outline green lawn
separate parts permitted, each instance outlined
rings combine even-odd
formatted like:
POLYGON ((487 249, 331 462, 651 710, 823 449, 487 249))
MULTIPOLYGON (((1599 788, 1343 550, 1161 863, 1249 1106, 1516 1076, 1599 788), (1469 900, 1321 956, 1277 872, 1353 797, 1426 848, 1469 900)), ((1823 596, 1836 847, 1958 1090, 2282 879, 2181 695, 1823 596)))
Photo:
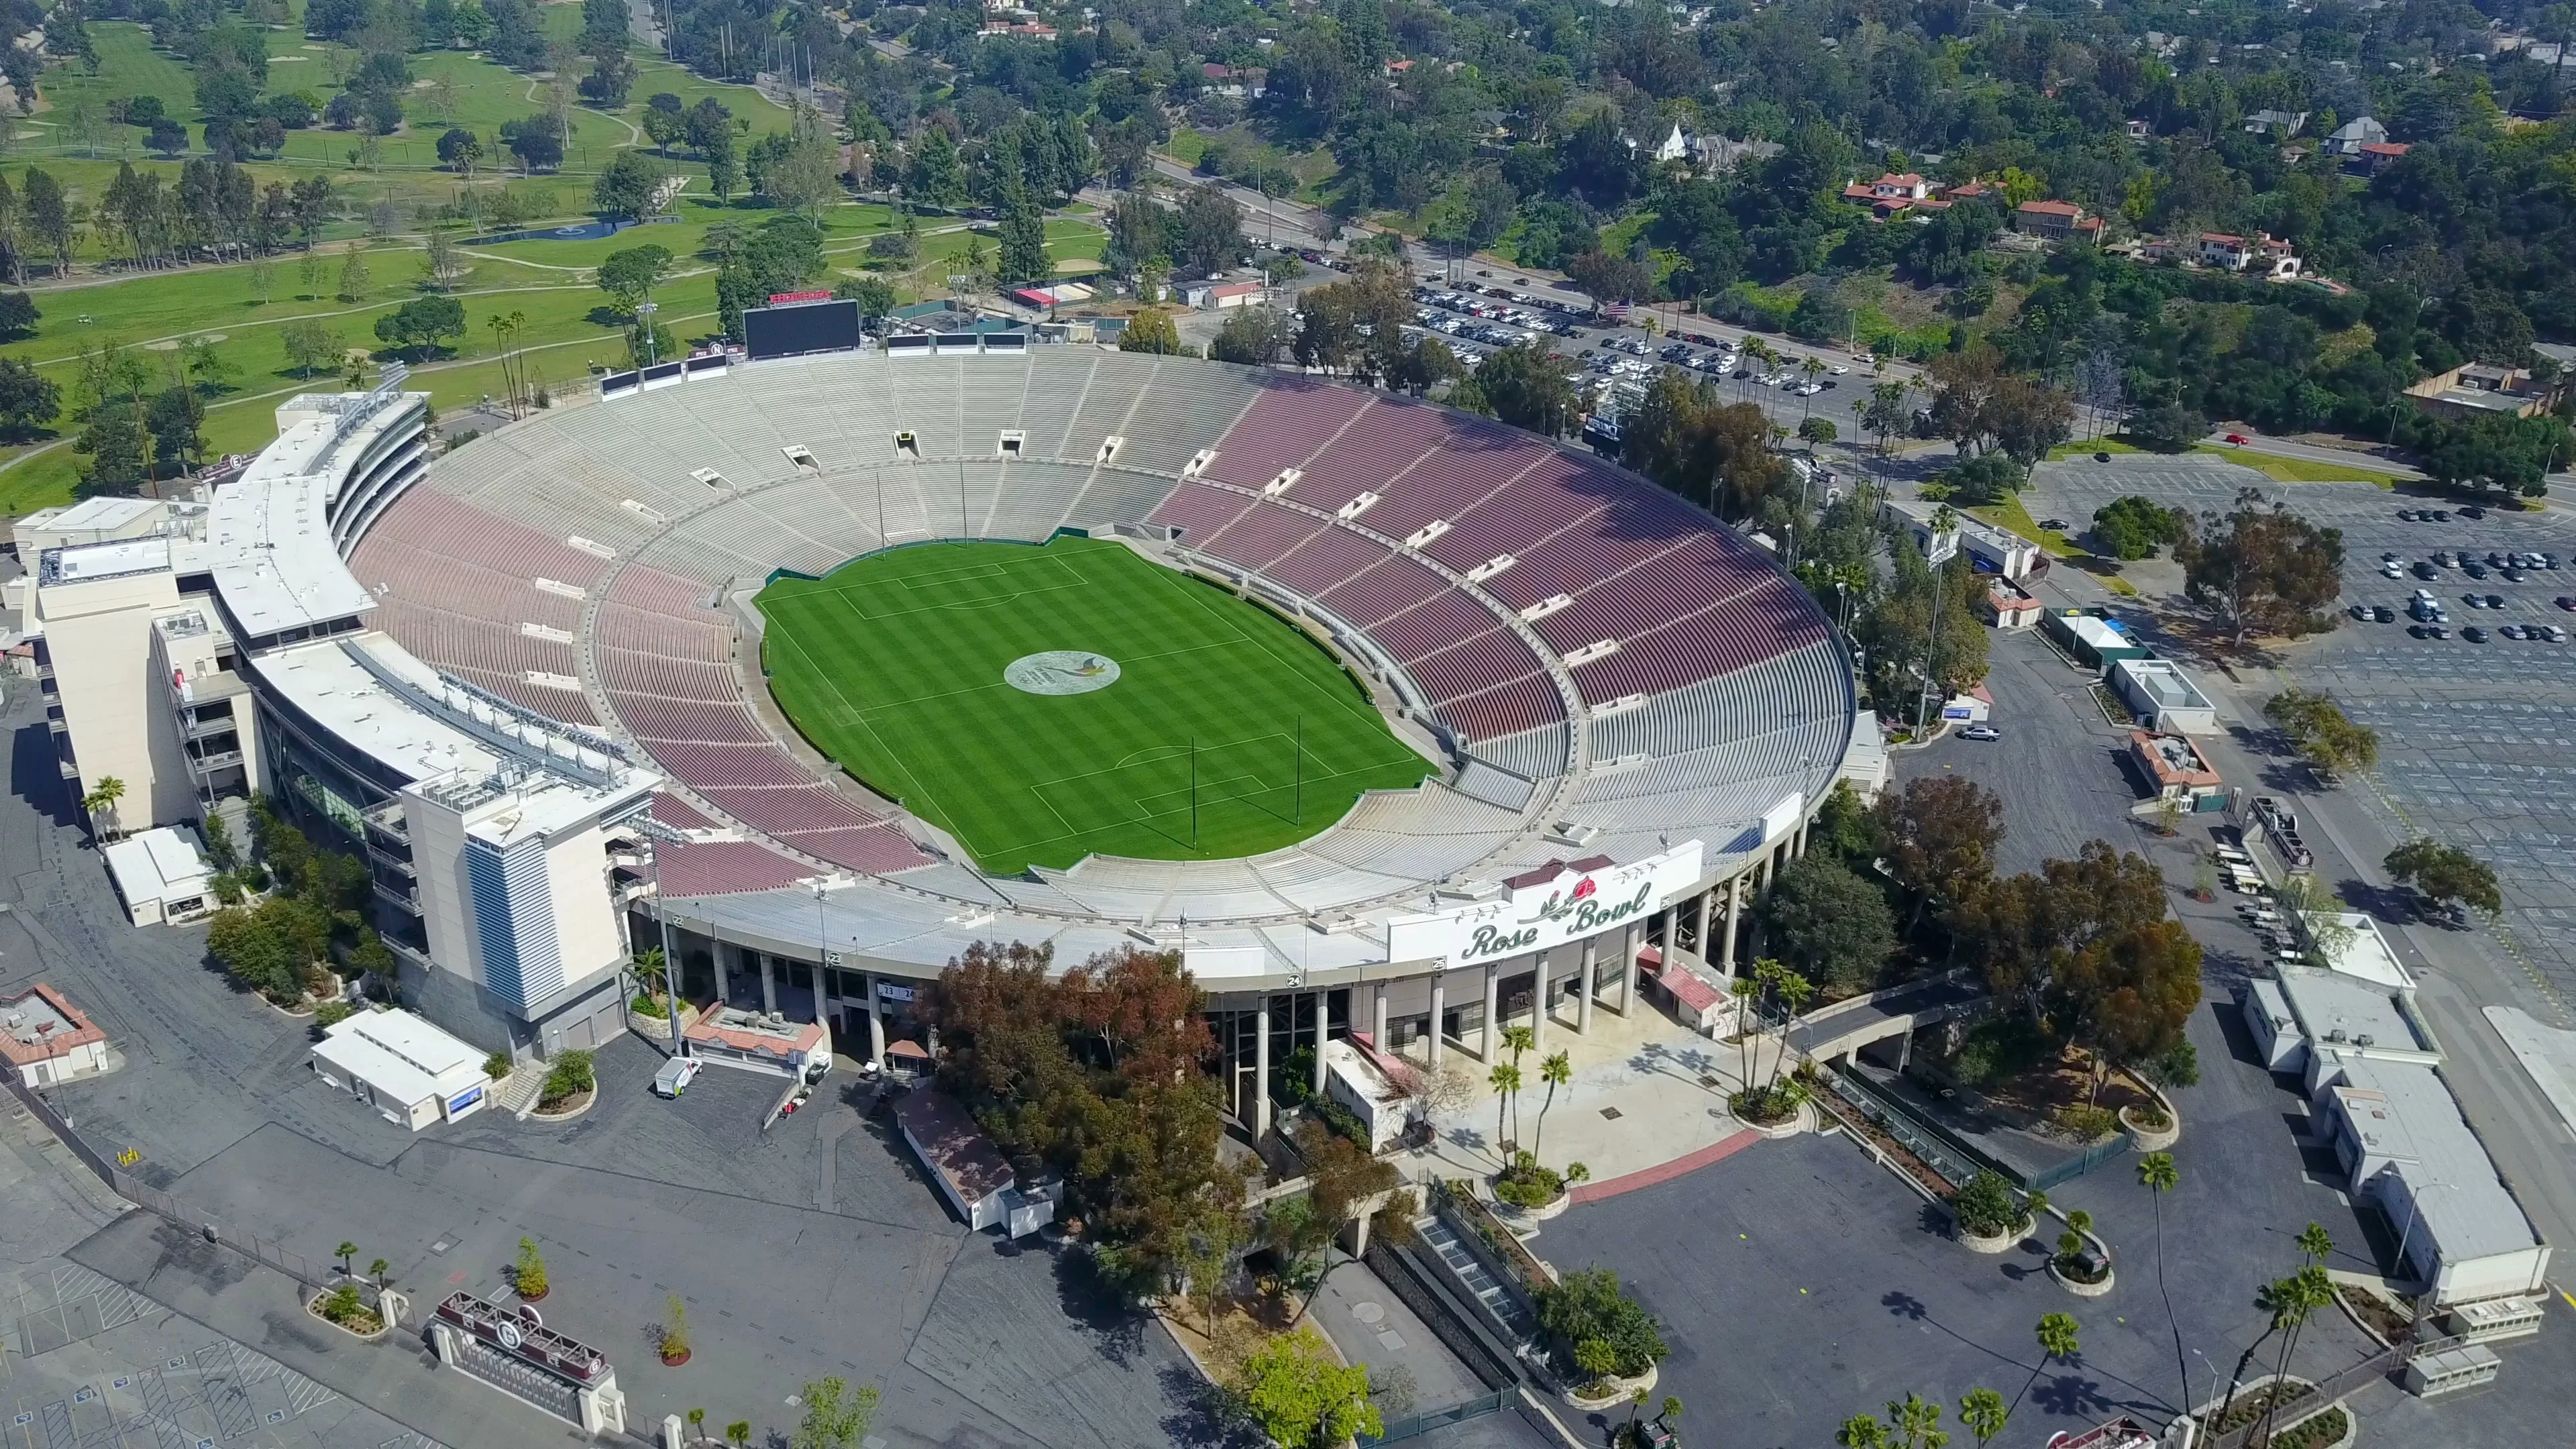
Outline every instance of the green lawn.
POLYGON ((1258 607, 1144 560, 1118 544, 1065 537, 1045 546, 974 542, 907 547, 862 558, 823 580, 780 578, 757 597, 769 624, 763 648, 774 697, 806 736, 854 774, 951 833, 986 870, 1007 874, 1038 866, 1069 867, 1090 853, 1173 860, 1234 857, 1286 846, 1333 823, 1365 789, 1410 788, 1431 772, 1423 758, 1396 739, 1358 686, 1324 650, 1258 607), (1077 693, 1030 693, 1004 680, 1006 666, 1045 651, 1070 651, 1070 669, 1039 674, 1074 687, 1085 656, 1115 662, 1115 681, 1077 693))

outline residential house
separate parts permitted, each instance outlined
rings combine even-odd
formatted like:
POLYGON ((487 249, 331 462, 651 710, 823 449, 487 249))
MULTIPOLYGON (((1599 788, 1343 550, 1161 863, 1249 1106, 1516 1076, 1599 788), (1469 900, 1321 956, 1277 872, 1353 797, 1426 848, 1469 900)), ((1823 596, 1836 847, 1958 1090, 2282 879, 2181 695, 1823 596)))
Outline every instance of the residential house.
POLYGON ((2243 271, 2259 254, 2259 249, 2242 236, 2222 233, 2202 233, 2199 238, 2199 260, 2204 265, 2231 271, 2243 271))
POLYGON ((1993 189, 1981 181, 1973 180, 1944 188, 1941 198, 1947 203, 1953 204, 1971 201, 1991 201, 1999 199, 1993 189))
POLYGON ((2386 127, 2371 117, 2364 116, 2344 124, 2328 135, 2324 142, 2324 150, 2330 155, 2349 156, 2357 155, 2364 145, 2384 143, 2389 139, 2386 127))
POLYGON ((2243 123, 2243 130, 2250 134, 2286 139, 2297 134, 2303 129, 2309 118, 2310 112, 2290 112, 2263 108, 2246 117, 2243 123))
POLYGON ((2502 415, 2530 417, 2551 409, 2568 388, 2568 374, 2562 373, 2543 383, 2525 369, 2470 362, 2416 382, 2405 391, 2416 399, 2418 410, 2434 415, 2463 419, 2502 415))
POLYGON ((1267 69, 1262 67, 1238 67, 1209 61, 1202 66, 1205 89, 1216 94, 1237 98, 1260 99, 1266 95, 1267 69))
POLYGON ((2411 144, 2379 142, 2366 144, 2360 147, 2353 162, 2365 176, 2375 176, 2397 162, 2411 150, 2411 144))
POLYGON ((2051 241, 2078 240, 2099 243, 2105 228, 2103 219, 2087 215, 2079 204, 2059 200, 2039 200, 2023 203, 2015 210, 2015 226, 2017 231, 2051 241))
POLYGON ((2141 119, 2131 119, 2124 122, 2124 133, 2127 139, 2134 141, 2142 141, 2148 139, 2152 132, 2151 122, 2141 119))
POLYGON ((1870 182, 1853 181, 1844 188, 1842 195, 1847 202, 1871 207, 1880 221, 1905 213, 1931 196, 1931 186, 1920 173, 1891 173, 1870 182))
POLYGON ((1745 161, 1763 161, 1779 154, 1782 148, 1779 143, 1757 139, 1739 141, 1718 135, 1703 135, 1691 139, 1693 160, 1703 173, 1713 174, 1726 171, 1745 161))
POLYGON ((1681 160, 1689 155, 1689 146, 1681 126, 1676 123, 1670 129, 1666 137, 1655 146, 1649 154, 1651 160, 1657 163, 1681 160))

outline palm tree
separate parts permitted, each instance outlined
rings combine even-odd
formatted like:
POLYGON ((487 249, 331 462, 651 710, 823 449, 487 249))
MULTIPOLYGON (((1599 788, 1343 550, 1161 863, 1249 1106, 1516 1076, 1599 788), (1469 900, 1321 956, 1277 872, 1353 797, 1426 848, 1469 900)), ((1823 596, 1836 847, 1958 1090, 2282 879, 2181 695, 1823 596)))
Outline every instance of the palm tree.
POLYGON ((342 1241, 335 1250, 335 1256, 341 1259, 345 1276, 354 1276, 354 1255, 358 1248, 353 1242, 342 1241))
POLYGON ((2001 1395, 1992 1389, 1980 1387, 1971 1390, 1963 1397, 1959 1409, 1960 1422, 1975 1438, 1980 1449, 2000 1434, 2008 1421, 2009 1413, 2001 1395))
POLYGON ((2154 1152, 2141 1157, 2138 1167, 2140 1182, 2151 1191, 2155 1217, 2155 1244, 2160 1294, 2163 1298, 2175 1347, 2185 1403, 2189 1395, 2189 1370, 2166 1280, 2161 1241, 2161 1203, 2163 1195, 2178 1184, 2178 1169, 2170 1152, 2154 1152))
POLYGON ((368 1274, 380 1289, 386 1285, 390 1266, 388 1261, 380 1257, 371 1261, 368 1274))
POLYGON ((114 827, 114 819, 118 804, 126 792, 125 784, 119 777, 103 776, 81 801, 84 811, 92 817, 94 824, 103 816, 107 818, 106 823, 97 827, 101 833, 112 836, 117 833, 114 827))
POLYGON ((1776 1091, 1787 1054, 1786 1035, 1803 1006, 1814 996, 1816 988, 1806 977, 1796 972, 1781 968, 1776 972, 1772 990, 1780 1002, 1781 1013, 1776 1030, 1778 1041, 1768 1088, 1776 1091))
POLYGON ((2006 1411, 2007 1419, 2051 1361, 2071 1364, 2080 1354, 2079 1323, 2070 1315, 2058 1311, 2043 1316, 2036 1325, 2035 1335, 2043 1354, 2040 1362, 2006 1411))
MULTIPOLYGON (((2288 1290, 2283 1306, 2287 1316, 2274 1381, 2266 1402, 2260 1441, 2267 1444, 2271 1441, 2271 1427, 2287 1394, 2288 1367, 2305 1324, 2314 1314, 2333 1303, 2334 1288, 2321 1265, 2310 1261, 2285 1281, 2288 1290)), ((2301 1235, 2302 1250, 2312 1252, 2309 1233, 2323 1237, 2323 1230, 2312 1223, 2309 1232, 2301 1235)), ((2330 1252, 2330 1238, 2324 1244, 2330 1252)))
POLYGON ((1752 1059, 1755 1023, 1753 1001, 1761 989, 1760 983, 1749 977, 1736 977, 1730 982, 1729 991, 1738 1003, 1737 1022, 1737 1035, 1740 1063, 1739 1084, 1746 1087, 1751 1086, 1752 1059))
POLYGON ((1506 1139, 1505 1113, 1521 1084, 1521 1074, 1517 1065, 1505 1063, 1495 1065, 1490 1072, 1488 1081, 1498 1098, 1497 1139, 1497 1153, 1501 1153, 1503 1143, 1506 1139))
MULTIPOLYGON (((1826 366, 1819 357, 1809 356, 1801 365, 1801 373, 1809 384, 1826 371, 1826 366)), ((1801 420, 1812 413, 1813 401, 1813 394, 1805 394, 1801 420)))
POLYGON ((1836 1443, 1844 1449, 1887 1449, 1888 1439, 1885 1427, 1872 1415, 1862 1414, 1848 1419, 1837 1430, 1836 1443))
POLYGON ((1540 1065, 1540 1077, 1547 1087, 1533 1141, 1533 1151, 1537 1151, 1543 1140, 1544 1119, 1557 1089, 1570 1084, 1571 1076, 1570 1058, 1567 1052, 1560 1051, 1545 1058, 1540 1065))
POLYGON ((1535 1033, 1533 1028, 1520 1026, 1504 1026, 1501 1032, 1501 1041, 1513 1054, 1513 1065, 1517 1067, 1523 1053, 1535 1048, 1535 1033))
POLYGON ((1903 1401, 1890 1401, 1887 1406, 1889 1422, 1906 1449, 1943 1449, 1950 1435, 1937 1427, 1943 1408, 1938 1402, 1925 1400, 1917 1393, 1910 1392, 1903 1401))

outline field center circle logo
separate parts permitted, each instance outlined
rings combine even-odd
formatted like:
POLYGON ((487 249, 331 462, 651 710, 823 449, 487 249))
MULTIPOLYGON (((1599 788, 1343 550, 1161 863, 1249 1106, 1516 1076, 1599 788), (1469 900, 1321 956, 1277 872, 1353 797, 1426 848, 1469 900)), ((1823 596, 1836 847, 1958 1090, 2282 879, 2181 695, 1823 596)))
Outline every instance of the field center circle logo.
POLYGON ((1076 695, 1106 688, 1120 677, 1120 666, 1104 655, 1082 651, 1047 651, 1024 656, 1011 662, 1004 670, 1004 682, 1023 692, 1041 695, 1076 695))

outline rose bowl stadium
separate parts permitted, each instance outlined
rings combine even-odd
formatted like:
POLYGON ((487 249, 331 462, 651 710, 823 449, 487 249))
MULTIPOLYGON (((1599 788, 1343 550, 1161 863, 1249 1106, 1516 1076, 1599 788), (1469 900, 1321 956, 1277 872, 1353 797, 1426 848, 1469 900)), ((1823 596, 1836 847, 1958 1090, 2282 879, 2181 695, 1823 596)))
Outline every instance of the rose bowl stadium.
POLYGON ((1677 998, 1700 999, 1732 966, 1744 911, 1843 772, 1883 769, 1832 621, 1758 544, 1634 474, 1540 437, 1421 402, 1304 376, 1001 336, 916 338, 795 358, 701 357, 630 375, 432 458, 424 395, 383 387, 286 403, 275 443, 186 502, 98 499, 22 519, 17 533, 63 774, 78 796, 116 776, 120 833, 235 812, 257 791, 368 863, 407 1003, 478 1046, 543 1053, 623 1031, 633 953, 665 941, 686 994, 829 1030, 853 1057, 919 1037, 914 990, 975 941, 1043 943, 1063 967, 1118 948, 1180 951, 1250 1081, 1294 1044, 1358 1033, 1430 1047, 1537 1004, 1571 1030, 1664 972, 1677 998))

